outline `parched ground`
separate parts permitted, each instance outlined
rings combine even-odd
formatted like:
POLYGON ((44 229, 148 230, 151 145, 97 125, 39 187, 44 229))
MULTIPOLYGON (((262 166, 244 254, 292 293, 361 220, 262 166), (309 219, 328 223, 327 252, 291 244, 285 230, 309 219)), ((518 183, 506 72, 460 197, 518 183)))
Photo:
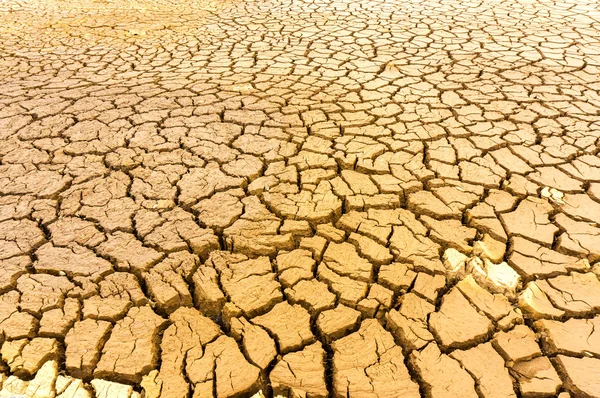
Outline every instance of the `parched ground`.
POLYGON ((600 4, 595 0, 0 0, 0 397, 73 398, 191 398, 262 397, 407 398, 600 397, 600 4))

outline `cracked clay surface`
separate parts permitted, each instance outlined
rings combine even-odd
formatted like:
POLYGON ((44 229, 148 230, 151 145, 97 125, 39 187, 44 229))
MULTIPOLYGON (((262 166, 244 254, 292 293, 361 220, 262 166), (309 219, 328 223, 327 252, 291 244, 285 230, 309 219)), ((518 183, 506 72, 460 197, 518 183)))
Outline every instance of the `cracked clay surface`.
POLYGON ((594 0, 78 0, 0 0, 0 398, 457 398, 600 397, 600 4, 594 0))

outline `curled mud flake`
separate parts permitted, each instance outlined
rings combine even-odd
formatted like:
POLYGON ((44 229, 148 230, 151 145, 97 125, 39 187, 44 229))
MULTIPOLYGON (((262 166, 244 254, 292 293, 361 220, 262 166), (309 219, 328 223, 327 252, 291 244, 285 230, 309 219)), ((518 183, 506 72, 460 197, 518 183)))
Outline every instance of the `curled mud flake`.
POLYGON ((331 242, 328 246, 323 256, 323 261, 327 267, 340 275, 367 282, 372 280, 373 276, 373 265, 367 260, 359 256, 355 247, 348 243, 336 244, 331 242))
POLYGON ((472 250, 472 242, 475 238, 477 232, 475 229, 463 226, 461 222, 457 220, 443 220, 439 221, 427 216, 422 216, 421 220, 430 230, 430 238, 440 244, 448 247, 452 247, 464 253, 470 253, 472 250))
POLYGON ((569 314, 578 315, 579 316, 597 312, 600 308, 600 282, 594 273, 585 273, 573 272, 569 275, 559 276, 547 280, 543 280, 536 282, 540 289, 545 293, 556 308, 563 310, 569 314))
POLYGON ((54 309, 44 312, 40 321, 38 333, 39 336, 60 338, 65 336, 74 323, 79 319, 81 311, 80 303, 77 299, 71 298, 66 298, 63 307, 54 309))
POLYGON ((269 376, 274 394, 280 395, 297 396, 308 396, 318 398, 324 398, 328 396, 325 380, 325 352, 321 346, 321 343, 317 342, 300 351, 287 354, 275 365, 269 376))
POLYGON ((363 321, 359 330, 337 341, 332 344, 333 355, 333 384, 334 396, 338 397, 355 396, 374 396, 388 397, 400 395, 410 397, 420 397, 418 385, 411 378, 405 365, 401 347, 396 345, 391 334, 384 329, 377 320, 368 319, 363 321))
POLYGON ((274 341, 264 329, 259 326, 253 324, 241 316, 240 318, 234 318, 230 321, 231 333, 234 338, 242 343, 243 347, 243 351, 246 357, 253 364, 257 366, 262 370, 266 369, 274 358, 278 355, 274 341))
POLYGON ((340 304, 333 309, 327 310, 320 313, 317 319, 316 324, 319 333, 329 342, 344 336, 358 328, 361 315, 358 311, 349 307, 340 304))
POLYGON ((429 343, 425 348, 420 351, 414 351, 410 356, 410 365, 419 376, 426 394, 432 397, 478 397, 475 388, 475 382, 469 373, 462 367, 460 363, 445 354, 441 353, 438 347, 435 343, 429 343))
POLYGON ((29 256, 16 256, 4 260, 0 260, 0 292, 3 293, 14 288, 19 277, 27 272, 27 268, 31 265, 31 260, 29 256))
POLYGON ((241 309, 246 314, 251 317, 269 310, 277 303, 281 302, 283 298, 281 287, 272 271, 272 266, 268 257, 260 257, 256 259, 251 259, 239 262, 230 262, 223 265, 215 265, 220 275, 220 282, 224 293, 229 297, 230 301, 241 309))
POLYGON ((546 198, 550 201, 557 204, 558 205, 564 205, 565 203, 563 199, 564 199, 564 193, 554 188, 544 187, 541 192, 540 194, 542 198, 546 198))
POLYGON ((558 374, 549 359, 545 356, 541 356, 530 360, 519 362, 513 366, 510 371, 513 376, 518 381, 520 393, 524 396, 552 396, 556 394, 562 383, 558 374))
POLYGON ((472 274, 477 282, 491 292, 495 293, 504 294, 509 297, 514 298, 521 285, 521 278, 517 272, 505 262, 497 264, 493 263, 487 259, 482 261, 478 258, 474 258, 468 263, 472 269, 472 274))
POLYGON ((220 169, 218 164, 212 162, 203 168, 195 168, 191 169, 181 178, 177 184, 180 193, 178 199, 181 204, 187 206, 193 205, 201 200, 209 197, 218 192, 224 191, 228 189, 237 188, 244 184, 245 179, 237 177, 231 177, 223 173, 220 169))
POLYGON ((100 224, 104 230, 110 232, 118 230, 132 232, 132 216, 139 209, 139 205, 135 203, 133 199, 127 196, 128 187, 131 182, 130 177, 121 171, 112 172, 107 176, 102 176, 73 185, 67 190, 61 194, 60 215, 67 216, 80 216, 100 224))
MULTIPOLYGON (((193 215, 179 208, 160 214, 160 218, 155 221, 157 225, 150 231, 143 234, 143 241, 147 245, 168 253, 177 251, 188 250, 206 259, 209 252, 219 248, 218 240, 211 229, 201 228, 195 221, 193 215)), ((138 223, 136 217, 136 228, 138 223)))
POLYGON ((145 246, 132 234, 121 232, 117 232, 109 235, 107 241, 103 242, 97 249, 98 253, 103 256, 110 258, 116 265, 119 270, 134 272, 139 273, 146 271, 153 265, 162 259, 163 255, 155 250, 145 246))
POLYGON ((574 396, 591 397, 595 397, 599 396, 600 387, 599 383, 600 367, 600 360, 596 358, 576 358, 560 355, 558 355, 554 361, 557 367, 565 379, 565 386, 574 396))
POLYGON ((0 167, 0 193, 4 195, 25 195, 30 194, 40 198, 55 198, 59 193, 67 188, 71 180, 71 178, 54 171, 46 170, 39 170, 34 167, 26 167, 16 164, 7 164, 0 167))
POLYGON ((294 286, 285 290, 284 292, 288 301, 293 304, 297 303, 308 309, 311 313, 315 314, 327 309, 333 308, 335 304, 336 296, 328 290, 328 285, 317 280, 301 280, 294 286))
POLYGON ((202 200, 192 207, 198 218, 203 224, 210 228, 219 229, 223 229, 228 227, 234 223, 243 213, 243 205, 240 200, 239 195, 227 192, 216 192, 212 197, 202 200))
POLYGON ((565 231, 558 236, 557 243, 557 250, 566 254, 573 255, 582 258, 586 258, 592 262, 600 260, 600 229, 590 223, 581 221, 576 221, 562 214, 558 214, 555 219, 556 223, 565 231))
POLYGON ((52 242, 57 246, 68 246, 73 243, 90 248, 95 247, 106 239, 105 235, 99 231, 96 225, 92 222, 75 217, 63 217, 48 226, 48 228, 52 237, 52 242))
POLYGON ((529 282, 524 289, 519 295, 519 307, 530 317, 534 319, 547 318, 561 318, 566 312, 555 307, 546 294, 540 287, 541 281, 538 282, 529 282))
POLYGON ((585 221, 597 224, 600 224, 600 203, 599 203, 586 194, 568 194, 564 196, 564 201, 560 207, 561 212, 576 220, 585 221))
POLYGON ((429 315, 435 311, 435 306, 413 293, 408 293, 402 297, 402 302, 398 311, 393 309, 386 315, 387 326, 394 336, 402 345, 406 353, 421 349, 426 346, 429 342, 434 341, 434 337, 431 333, 428 328, 427 322, 429 315))
POLYGON ((273 309, 264 315, 252 319, 252 323, 267 329, 277 342, 280 353, 286 353, 290 351, 297 350, 314 341, 314 336, 310 327, 310 313, 298 304, 292 306, 286 302, 281 302, 273 307, 273 309))
POLYGON ((466 255, 453 248, 448 248, 450 249, 445 250, 443 256, 443 263, 446 270, 446 274, 448 278, 453 280, 458 279, 463 279, 467 272, 467 262, 470 258, 466 255))
POLYGON ((143 377, 140 383, 142 390, 143 396, 146 398, 159 398, 161 393, 162 388, 162 384, 157 380, 158 370, 153 370, 143 377))
POLYGON ((573 356, 589 356, 600 357, 600 315, 590 319, 570 319, 564 322, 549 320, 541 320, 534 323, 534 329, 543 336, 542 340, 542 344, 546 353, 550 355, 557 354, 563 354, 573 356))
POLYGON ((73 327, 67 334, 65 338, 65 344, 66 348, 65 355, 66 359, 65 364, 67 370, 73 376, 78 378, 87 379, 91 377, 96 365, 99 361, 102 348, 108 339, 111 331, 111 323, 104 321, 99 321, 91 319, 86 319, 80 322, 76 322, 73 327))
POLYGON ((504 295, 496 294, 492 294, 478 284, 473 277, 470 275, 461 281, 456 284, 456 286, 476 309, 484 313, 492 320, 497 321, 506 316, 512 311, 512 305, 504 295))
POLYGON ((282 253, 277 256, 275 261, 277 270, 279 275, 279 281, 285 286, 292 286, 301 280, 308 280, 313 278, 316 263, 312 256, 312 254, 309 250, 297 249, 286 253, 282 253))
POLYGON ((508 263, 517 270, 520 274, 529 279, 539 277, 552 277, 562 274, 566 274, 570 271, 584 271, 589 269, 589 263, 572 256, 565 255, 553 250, 546 248, 528 240, 516 236, 512 241, 510 253, 508 259, 508 263))
POLYGON ((92 251, 75 243, 71 244, 67 247, 57 247, 49 243, 42 245, 35 253, 38 260, 32 265, 34 269, 39 272, 47 272, 75 277, 79 276, 88 278, 93 281, 97 281, 107 274, 113 272, 113 267, 110 262, 98 256, 92 251))
POLYGON ((290 250, 294 248, 293 236, 290 234, 279 234, 279 229, 281 225, 281 219, 276 216, 267 209, 256 196, 243 198, 244 210, 244 214, 231 225, 223 231, 226 245, 229 250, 250 255, 274 255, 280 250, 290 250))
POLYGON ((8 220, 0 223, 0 259, 8 259, 15 256, 31 254, 35 249, 44 243, 45 239, 43 231, 39 228, 35 222, 28 220, 8 220))
POLYGON ((528 327, 524 325, 518 325, 513 329, 506 332, 501 332, 496 334, 492 342, 497 351, 501 354, 506 361, 513 364, 521 361, 528 360, 543 355, 536 339, 535 333, 528 327))
POLYGON ((161 395, 183 398, 187 397, 191 386, 185 369, 187 364, 191 365, 202 356, 202 348, 222 334, 221 330, 214 322, 200 314, 197 310, 190 308, 180 308, 169 316, 171 324, 164 332, 160 346, 161 350, 161 363, 158 374, 154 382, 160 390, 161 395))
POLYGON ((67 292, 76 287, 66 276, 56 276, 45 274, 26 274, 18 278, 17 283, 17 289, 21 294, 19 307, 23 310, 39 314, 45 311, 61 307, 67 292))
POLYGON ((547 246, 551 246, 553 242, 555 233, 558 232, 558 228, 549 221, 549 214, 552 210, 552 206, 546 202, 536 198, 529 198, 519 204, 514 212, 501 214, 500 217, 506 229, 507 233, 511 236, 520 236, 540 243, 547 246))
POLYGON ((453 288, 449 293, 442 298, 442 302, 439 311, 431 314, 429 318, 429 324, 432 332, 436 337, 444 348, 467 348, 485 340, 493 328, 492 322, 485 316, 480 314, 472 306, 458 288, 453 288), (471 326, 467 329, 462 326, 467 324, 471 326))
POLYGON ((94 371, 94 378, 105 378, 139 383, 142 376, 156 366, 158 358, 158 334, 167 321, 154 313, 149 306, 131 308, 126 317, 116 323, 107 342, 103 347, 100 359, 94 371))
POLYGON ((41 338, 37 337, 31 340, 25 339, 14 340, 4 343, 1 350, 1 355, 3 360, 9 367, 11 372, 17 376, 26 378, 34 375, 47 361, 54 360, 58 361, 62 354, 61 344, 53 338, 41 338))
POLYGON ((464 351, 456 350, 451 353, 450 357, 458 361, 472 376, 476 382, 476 389, 480 395, 486 398, 498 397, 516 398, 511 379, 508 371, 504 365, 504 360, 492 347, 490 343, 485 343, 464 351))
POLYGON ((220 336, 214 341, 207 344, 202 355, 197 349, 190 351, 185 369, 190 381, 195 384, 194 395, 200 392, 201 396, 209 396, 214 390, 216 398, 223 398, 239 396, 251 396, 259 390, 259 368, 247 362, 233 338, 225 336, 220 336))

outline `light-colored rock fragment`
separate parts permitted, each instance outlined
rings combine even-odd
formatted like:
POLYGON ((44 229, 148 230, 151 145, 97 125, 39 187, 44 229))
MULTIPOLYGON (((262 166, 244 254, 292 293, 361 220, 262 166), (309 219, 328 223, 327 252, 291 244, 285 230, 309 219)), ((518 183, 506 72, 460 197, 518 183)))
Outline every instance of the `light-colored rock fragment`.
POLYGON ((55 385, 59 370, 57 361, 49 361, 40 367, 35 376, 30 382, 25 393, 29 398, 53 398, 55 395, 55 385))

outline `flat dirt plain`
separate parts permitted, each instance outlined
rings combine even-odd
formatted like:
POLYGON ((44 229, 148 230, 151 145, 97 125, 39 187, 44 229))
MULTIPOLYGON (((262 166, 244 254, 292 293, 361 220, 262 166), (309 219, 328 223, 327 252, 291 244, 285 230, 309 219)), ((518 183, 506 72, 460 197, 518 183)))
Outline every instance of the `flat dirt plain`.
POLYGON ((600 3, 592 0, 388 0, 221 0, 42 0, 0 0, 0 398, 226 398, 230 397, 361 398, 409 398, 600 397, 600 3))

